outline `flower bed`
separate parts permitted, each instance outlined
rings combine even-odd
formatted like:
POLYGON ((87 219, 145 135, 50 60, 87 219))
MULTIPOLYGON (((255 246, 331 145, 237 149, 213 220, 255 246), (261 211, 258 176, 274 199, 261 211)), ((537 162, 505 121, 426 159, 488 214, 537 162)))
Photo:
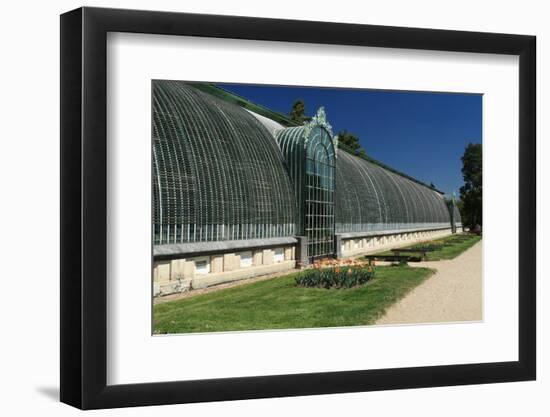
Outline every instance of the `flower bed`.
POLYGON ((304 287, 331 288, 350 288, 364 284, 374 277, 375 271, 373 267, 364 262, 352 260, 337 261, 335 260, 324 260, 314 263, 313 268, 306 270, 298 274, 295 279, 296 285, 304 287))

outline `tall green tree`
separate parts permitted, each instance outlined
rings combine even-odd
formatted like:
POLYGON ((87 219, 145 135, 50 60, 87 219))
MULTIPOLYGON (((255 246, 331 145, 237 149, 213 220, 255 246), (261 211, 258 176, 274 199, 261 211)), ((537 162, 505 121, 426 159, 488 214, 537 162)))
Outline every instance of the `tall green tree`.
POLYGON ((338 138, 338 142, 344 145, 353 151, 358 155, 366 155, 365 151, 360 144, 359 137, 351 133, 346 130, 343 130, 337 133, 338 138))
MULTIPOLYGON (((338 138, 338 142, 341 143, 351 150, 357 155, 366 156, 366 152, 362 147, 359 140, 359 137, 351 133, 346 130, 343 130, 337 133, 338 138)), ((306 109, 305 104, 303 100, 296 100, 293 105, 291 110, 289 114, 290 119, 299 124, 303 124, 312 119, 306 115, 306 109)))
POLYGON ((299 124, 303 124, 306 121, 310 119, 310 118, 306 116, 305 104, 304 101, 300 100, 296 100, 293 105, 291 110, 289 114, 290 119, 299 124))
POLYGON ((463 222, 466 226, 473 227, 476 225, 482 225, 482 145, 469 143, 466 147, 463 155, 461 159, 463 164, 462 172, 464 181, 464 185, 460 189, 460 195, 461 203, 459 207, 463 208, 461 213, 463 222))

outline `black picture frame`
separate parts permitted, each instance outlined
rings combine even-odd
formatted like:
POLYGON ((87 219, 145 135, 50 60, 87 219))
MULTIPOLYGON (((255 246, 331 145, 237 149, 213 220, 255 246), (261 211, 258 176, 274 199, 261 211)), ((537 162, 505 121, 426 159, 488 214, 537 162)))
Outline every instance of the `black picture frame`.
POLYGON ((536 79, 536 38, 531 36, 288 20, 146 11, 94 8, 85 7, 61 15, 61 309, 61 401, 79 408, 87 409, 291 396, 533 380, 536 376, 536 79), (106 384, 107 366, 107 284, 107 178, 106 41, 108 32, 120 32, 328 44, 517 55, 519 59, 519 361, 404 368, 247 377, 110 386, 106 384))

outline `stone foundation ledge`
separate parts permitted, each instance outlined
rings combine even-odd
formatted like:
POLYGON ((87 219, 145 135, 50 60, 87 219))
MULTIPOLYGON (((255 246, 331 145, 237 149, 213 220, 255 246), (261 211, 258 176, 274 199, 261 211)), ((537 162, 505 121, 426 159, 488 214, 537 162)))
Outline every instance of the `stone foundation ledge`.
MULTIPOLYGON (((451 229, 444 229, 442 230, 438 230, 424 231, 428 233, 423 236, 414 237, 410 236, 400 238, 384 244, 376 244, 375 246, 363 247, 342 251, 342 257, 347 258, 368 255, 374 254, 390 250, 408 246, 419 243, 426 242, 451 235, 452 233, 451 229)), ((353 239, 344 239, 346 241, 353 239)))
POLYGON ((154 284, 154 297, 189 291, 193 289, 200 289, 224 283, 246 279, 274 273, 294 270, 297 263, 293 260, 289 260, 269 265, 264 265, 256 266, 218 273, 211 273, 203 275, 196 275, 191 279, 174 280, 167 283, 160 284, 156 282, 154 284))
POLYGON ((177 279, 179 280, 174 280, 167 283, 163 283, 161 284, 157 282, 153 282, 153 295, 154 297, 172 294, 185 292, 190 290, 191 286, 191 279, 177 279))

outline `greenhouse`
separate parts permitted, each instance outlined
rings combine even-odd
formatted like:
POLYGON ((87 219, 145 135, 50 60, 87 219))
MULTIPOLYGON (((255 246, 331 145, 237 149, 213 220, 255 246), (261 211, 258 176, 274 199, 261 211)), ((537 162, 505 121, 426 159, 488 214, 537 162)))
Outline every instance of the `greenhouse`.
POLYGON ((442 193, 369 157, 356 155, 338 144, 322 107, 305 125, 299 125, 279 114, 211 84, 204 84, 154 80, 152 89, 153 127, 153 226, 155 294, 164 294, 303 267, 316 258, 355 256, 461 231, 460 216, 453 199, 446 200, 442 193))

